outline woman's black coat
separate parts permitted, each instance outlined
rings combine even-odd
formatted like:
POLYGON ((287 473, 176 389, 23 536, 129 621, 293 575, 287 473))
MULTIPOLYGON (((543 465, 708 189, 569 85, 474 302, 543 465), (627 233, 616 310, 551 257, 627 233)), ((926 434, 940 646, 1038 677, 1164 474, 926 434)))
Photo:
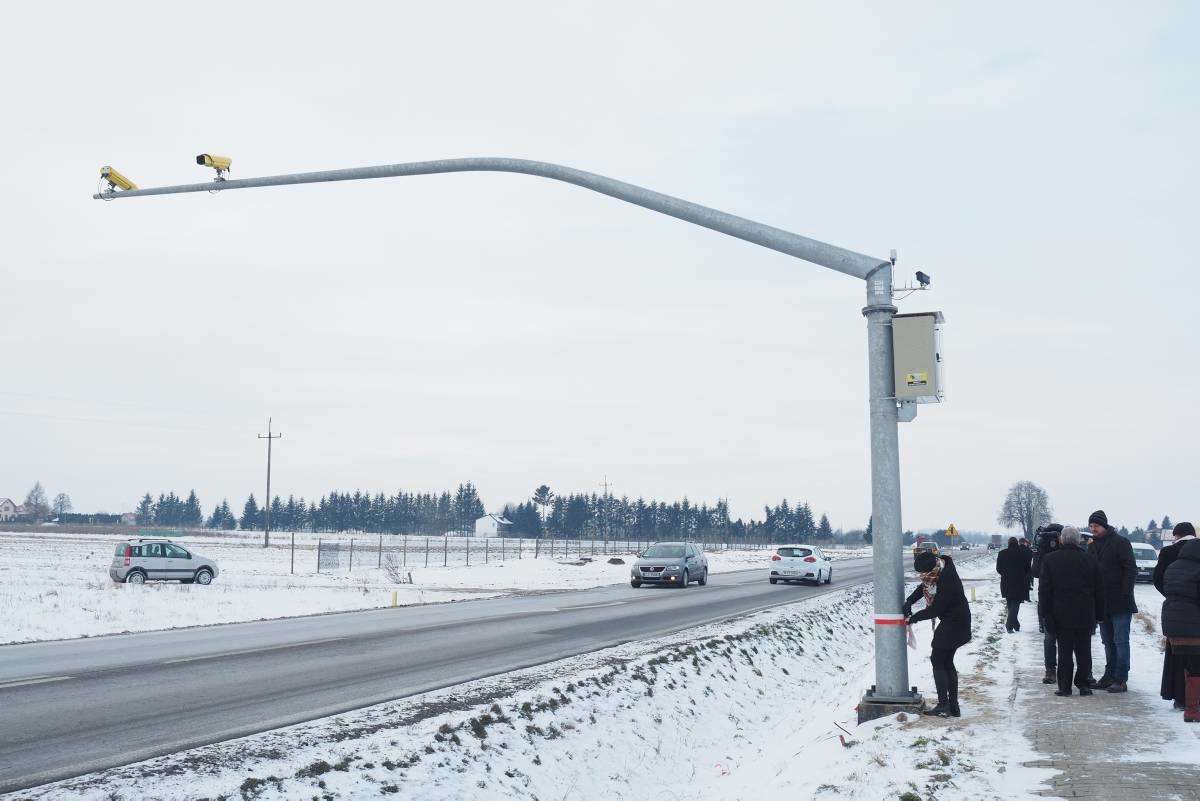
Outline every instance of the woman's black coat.
POLYGON ((1176 560, 1165 572, 1164 586, 1166 598, 1162 607, 1161 618, 1163 634, 1168 637, 1200 637, 1200 540, 1191 540, 1183 545, 1176 560))
POLYGON ((1192 540, 1174 542, 1163 547, 1159 552, 1158 560, 1153 575, 1153 584, 1161 594, 1165 595, 1164 582, 1166 569, 1178 558, 1181 548, 1192 540))
POLYGON ((996 571, 1001 575, 1001 594, 1007 601, 1029 601, 1029 582, 1030 565, 1023 550, 1019 545, 1006 547, 998 554, 996 562, 996 571))
MULTIPOLYGON (((962 583, 952 559, 948 556, 942 556, 943 566, 939 576, 933 604, 910 616, 909 622, 913 624, 926 619, 938 618, 940 622, 935 630, 931 645, 934 649, 953 649, 965 644, 971 640, 971 614, 962 583)), ((924 595, 920 583, 905 601, 904 612, 909 616, 913 604, 924 595)))

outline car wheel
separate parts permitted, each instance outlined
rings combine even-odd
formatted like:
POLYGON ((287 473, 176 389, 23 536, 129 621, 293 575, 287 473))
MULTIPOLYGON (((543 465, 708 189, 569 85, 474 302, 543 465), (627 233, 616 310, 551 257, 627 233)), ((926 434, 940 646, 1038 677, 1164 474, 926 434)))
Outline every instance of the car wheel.
POLYGON ((769 578, 769 583, 773 585, 777 584, 777 579, 775 578, 769 578))
POLYGON ((682 577, 679 587, 685 589, 689 586, 690 581, 690 577, 686 567, 683 572, 682 577))
POLYGON ((641 587, 642 586, 642 582, 635 580, 631 580, 631 587, 636 589, 641 587))
POLYGON ((706 586, 707 583, 708 573, 707 567, 697 581, 698 586, 706 586))
POLYGON ((831 568, 826 578, 825 583, 829 586, 832 582, 832 568, 831 568))
POLYGON ((213 577, 212 571, 206 568, 202 568, 196 572, 195 579, 196 583, 207 586, 212 583, 213 577))
POLYGON ((145 584, 146 579, 145 573, 139 570, 134 570, 127 574, 125 579, 125 583, 139 585, 145 584))

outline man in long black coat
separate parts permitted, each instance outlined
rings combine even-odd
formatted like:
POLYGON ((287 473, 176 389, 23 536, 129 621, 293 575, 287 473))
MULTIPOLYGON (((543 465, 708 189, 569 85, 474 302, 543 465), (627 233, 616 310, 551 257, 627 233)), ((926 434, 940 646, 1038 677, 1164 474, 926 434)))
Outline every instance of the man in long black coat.
POLYGON ((1007 602, 1008 614, 1006 625, 1006 631, 1011 632, 1020 630, 1019 615, 1020 604, 1029 600, 1029 562, 1016 537, 1011 537, 1006 548, 999 553, 996 562, 996 571, 1001 575, 1001 594, 1007 602))
POLYGON ((1058 655, 1056 695, 1071 696, 1072 678, 1081 696, 1091 696, 1093 692, 1089 685, 1091 674, 1091 640, 1096 621, 1104 615, 1099 566, 1095 560, 1081 549, 1079 530, 1065 526, 1060 536, 1060 547, 1046 555, 1042 561, 1039 585, 1039 604, 1042 609, 1046 627, 1056 638, 1058 655))
POLYGON ((1097 685, 1111 693, 1127 692, 1127 681, 1130 668, 1130 645, 1129 636, 1132 617, 1138 610, 1134 597, 1134 588, 1137 572, 1136 563, 1130 542, 1115 531, 1101 509, 1089 516, 1089 527, 1094 537, 1088 552, 1096 558, 1100 568, 1104 610, 1104 616, 1100 623, 1101 637, 1105 647, 1106 663, 1105 673, 1097 685))
MULTIPOLYGON (((1174 653, 1168 640, 1164 653, 1164 664, 1160 692, 1161 697, 1165 700, 1172 700, 1177 709, 1184 709, 1186 693, 1185 666, 1186 659, 1174 653)), ((1196 539, 1195 530, 1190 522, 1182 522, 1175 525, 1173 531, 1174 541, 1161 549, 1153 576, 1154 585, 1162 595, 1166 596, 1165 583, 1165 572, 1178 558, 1181 550, 1187 543, 1196 539)))

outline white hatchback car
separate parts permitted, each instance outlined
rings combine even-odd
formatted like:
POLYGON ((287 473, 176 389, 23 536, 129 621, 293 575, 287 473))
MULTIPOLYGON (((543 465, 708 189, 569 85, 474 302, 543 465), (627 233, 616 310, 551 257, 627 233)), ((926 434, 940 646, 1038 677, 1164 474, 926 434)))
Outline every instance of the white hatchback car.
POLYGON ((806 582, 831 584, 833 572, 832 562, 819 547, 808 545, 784 545, 778 547, 772 556, 769 574, 769 583, 774 584, 781 582, 806 582))

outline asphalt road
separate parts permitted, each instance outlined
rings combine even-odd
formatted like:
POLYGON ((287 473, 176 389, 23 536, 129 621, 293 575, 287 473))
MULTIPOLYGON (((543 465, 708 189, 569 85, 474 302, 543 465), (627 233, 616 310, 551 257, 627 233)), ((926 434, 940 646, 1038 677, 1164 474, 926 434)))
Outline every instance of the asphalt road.
POLYGON ((695 626, 799 600, 872 579, 870 559, 836 561, 832 586, 769 585, 763 569, 712 575, 707 587, 633 589, 627 585, 484 600, 0 647, 0 792, 9 792, 214 742, 255 733, 636 640, 666 636, 695 626))

